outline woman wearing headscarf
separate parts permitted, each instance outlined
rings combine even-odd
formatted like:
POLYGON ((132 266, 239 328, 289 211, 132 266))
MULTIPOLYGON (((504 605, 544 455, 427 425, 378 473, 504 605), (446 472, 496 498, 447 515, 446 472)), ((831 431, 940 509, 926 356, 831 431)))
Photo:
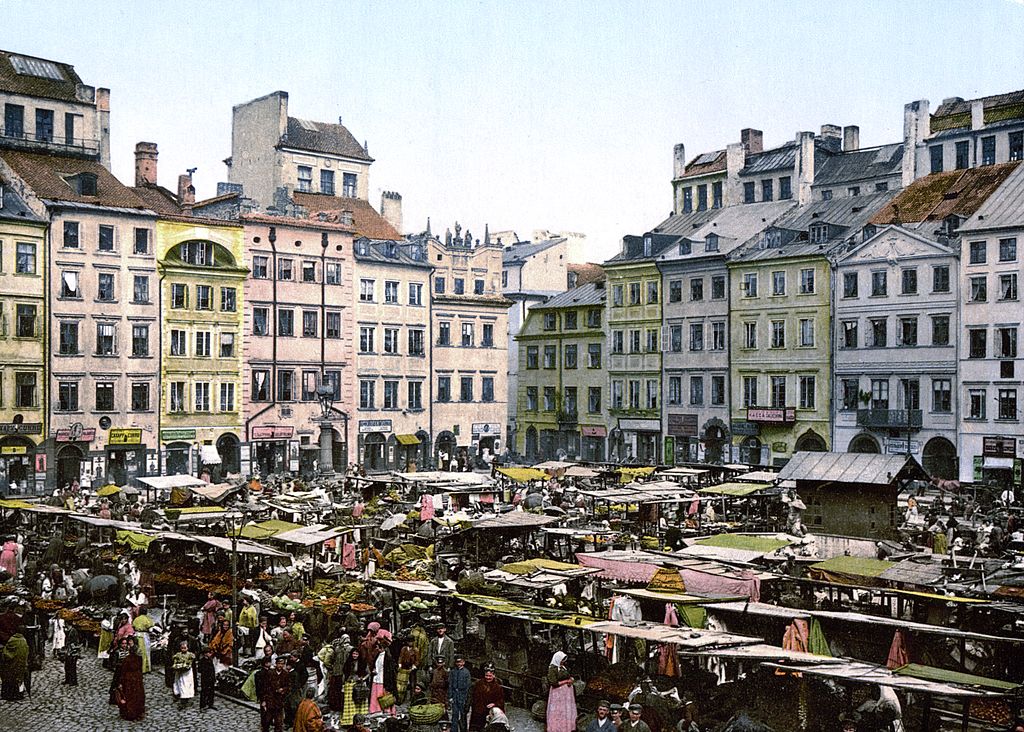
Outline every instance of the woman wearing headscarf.
POLYGON ((553 656, 549 666, 547 678, 549 686, 549 693, 547 705, 546 732, 575 732, 577 723, 577 711, 575 699, 574 679, 565 667, 566 653, 558 650, 553 656))
POLYGON ((342 713, 340 717, 340 724, 346 726, 352 725, 354 716, 369 714, 369 691, 366 680, 367 670, 365 665, 360 656, 358 649, 352 648, 344 665, 343 674, 344 681, 342 686, 343 696, 342 713))
POLYGON ((367 628, 367 632, 359 646, 359 655, 368 668, 373 668, 379 648, 377 643, 378 635, 381 630, 381 624, 375 621, 368 624, 367 628))
POLYGON ((370 702, 370 713, 383 712, 392 716, 395 714, 394 701, 397 683, 397 662, 391 650, 392 638, 390 631, 382 629, 377 632, 377 641, 378 651, 375 657, 373 666, 370 702), (386 704, 379 700, 386 695, 390 695, 392 703, 386 704))
POLYGON ((135 643, 128 639, 123 642, 128 652, 120 667, 119 676, 118 692, 116 698, 121 718, 130 721, 141 720, 145 712, 145 692, 143 678, 143 667, 142 658, 138 653, 135 643))

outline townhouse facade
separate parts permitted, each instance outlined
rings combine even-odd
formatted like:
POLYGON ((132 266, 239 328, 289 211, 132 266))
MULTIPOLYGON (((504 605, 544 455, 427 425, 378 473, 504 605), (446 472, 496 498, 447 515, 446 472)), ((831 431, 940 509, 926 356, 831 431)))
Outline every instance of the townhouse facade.
POLYGON ((604 330, 606 292, 604 282, 586 284, 555 296, 531 308, 519 333, 520 378, 516 412, 521 428, 516 434, 514 450, 530 461, 553 459, 559 456, 590 461, 604 461, 606 452, 608 414, 606 400, 607 384, 605 365, 607 337, 604 330))

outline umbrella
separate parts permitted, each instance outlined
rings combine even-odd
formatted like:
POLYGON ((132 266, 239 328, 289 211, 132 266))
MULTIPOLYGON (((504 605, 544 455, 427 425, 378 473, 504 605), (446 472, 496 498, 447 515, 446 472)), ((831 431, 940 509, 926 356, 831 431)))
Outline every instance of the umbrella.
POLYGON ((385 520, 381 525, 381 530, 387 531, 398 527, 405 523, 407 518, 406 514, 400 513, 395 513, 385 520))
POLYGON ((112 587, 116 587, 118 581, 117 577, 109 575, 99 575, 87 581, 83 588, 83 590, 93 596, 99 595, 109 591, 112 587))
POLYGON ((109 484, 104 486, 97 490, 97 496, 101 497, 105 497, 114 495, 121 492, 121 488, 113 484, 109 484))

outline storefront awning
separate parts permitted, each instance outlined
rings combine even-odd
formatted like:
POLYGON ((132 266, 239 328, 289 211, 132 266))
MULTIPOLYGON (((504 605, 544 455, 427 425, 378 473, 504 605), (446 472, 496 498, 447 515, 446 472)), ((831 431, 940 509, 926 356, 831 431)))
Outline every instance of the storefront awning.
POLYGON ((415 434, 397 434, 395 437, 397 442, 402 445, 417 445, 421 443, 421 441, 415 434))
POLYGON ((222 461, 219 453, 215 445, 202 445, 201 447, 200 456, 203 463, 207 465, 219 465, 222 461))
POLYGON ((516 482, 527 482, 533 480, 544 480, 548 477, 544 471, 533 468, 505 467, 497 469, 497 472, 511 479, 516 482))
POLYGON ((102 487, 97 490, 97 496, 102 497, 106 497, 114 495, 121 492, 121 488, 113 484, 109 484, 102 487))
POLYGON ((607 434, 606 427, 602 426, 582 426, 581 430, 583 437, 604 438, 607 434))

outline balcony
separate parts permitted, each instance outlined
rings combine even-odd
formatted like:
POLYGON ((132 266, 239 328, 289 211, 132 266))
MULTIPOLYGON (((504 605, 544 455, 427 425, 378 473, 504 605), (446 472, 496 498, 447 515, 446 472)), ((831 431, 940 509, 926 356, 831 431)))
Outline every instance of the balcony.
POLYGON ((9 133, 0 126, 0 148, 12 149, 33 152, 54 152, 64 155, 74 155, 92 158, 99 156, 99 142, 94 139, 75 138, 69 141, 63 136, 54 133, 50 139, 38 140, 22 131, 13 130, 9 133))
POLYGON ((560 409, 557 413, 557 421, 560 427, 573 428, 578 424, 578 412, 575 410, 560 409))
POLYGON ((857 425, 865 428, 903 430, 919 430, 922 426, 922 409, 858 409, 857 414, 857 425))

